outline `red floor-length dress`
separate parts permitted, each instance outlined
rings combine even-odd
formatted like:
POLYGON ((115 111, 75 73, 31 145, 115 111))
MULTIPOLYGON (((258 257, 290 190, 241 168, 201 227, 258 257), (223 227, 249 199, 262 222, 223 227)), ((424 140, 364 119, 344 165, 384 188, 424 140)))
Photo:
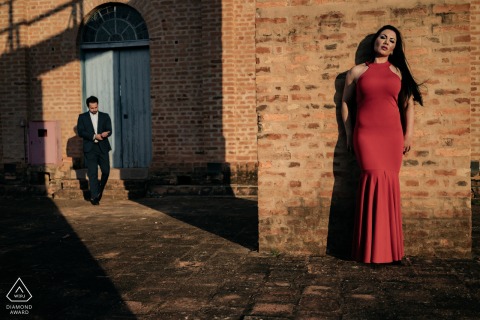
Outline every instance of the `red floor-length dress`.
POLYGON ((397 100, 401 85, 400 77, 391 71, 389 62, 384 63, 367 63, 368 68, 359 78, 356 85, 357 107, 357 115, 354 133, 354 144, 355 152, 361 171, 360 183, 357 195, 357 204, 354 228, 353 251, 353 259, 360 262, 371 263, 387 263, 401 260, 404 254, 400 196, 399 173, 401 167, 403 154, 403 134, 397 100))

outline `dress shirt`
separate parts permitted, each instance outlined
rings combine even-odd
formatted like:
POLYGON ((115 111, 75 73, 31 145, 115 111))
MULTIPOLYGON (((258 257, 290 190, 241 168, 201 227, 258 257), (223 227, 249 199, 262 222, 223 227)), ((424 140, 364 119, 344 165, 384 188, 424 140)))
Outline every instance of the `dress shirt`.
POLYGON ((91 114, 93 113, 89 112, 91 120, 93 125, 94 131, 95 133, 93 138, 95 143, 98 143, 98 141, 95 137, 97 133, 98 125, 98 112, 95 114, 91 114))

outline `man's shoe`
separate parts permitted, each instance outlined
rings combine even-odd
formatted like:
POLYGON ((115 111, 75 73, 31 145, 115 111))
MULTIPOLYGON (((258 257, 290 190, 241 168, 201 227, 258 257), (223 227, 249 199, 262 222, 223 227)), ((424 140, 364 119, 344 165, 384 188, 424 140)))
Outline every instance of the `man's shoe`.
POLYGON ((93 198, 95 199, 91 199, 90 201, 92 205, 99 205, 99 199, 97 198, 93 198))

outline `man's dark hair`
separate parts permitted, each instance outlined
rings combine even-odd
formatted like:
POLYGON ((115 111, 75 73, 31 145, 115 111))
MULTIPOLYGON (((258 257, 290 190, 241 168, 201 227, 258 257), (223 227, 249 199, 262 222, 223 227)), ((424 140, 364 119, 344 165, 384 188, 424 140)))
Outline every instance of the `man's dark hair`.
POLYGON ((98 105, 98 98, 94 96, 91 96, 87 98, 86 100, 86 104, 88 107, 90 103, 97 103, 98 105))

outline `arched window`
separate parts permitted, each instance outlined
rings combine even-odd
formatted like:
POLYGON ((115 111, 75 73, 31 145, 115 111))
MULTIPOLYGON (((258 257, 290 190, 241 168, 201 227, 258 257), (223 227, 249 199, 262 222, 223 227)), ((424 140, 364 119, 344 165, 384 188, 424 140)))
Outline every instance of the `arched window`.
POLYGON ((108 4, 108 5, 98 8, 90 17, 84 25, 82 37, 82 48, 114 47, 123 46, 131 46, 148 45, 149 36, 147 27, 145 22, 141 16, 136 10, 129 6, 121 4, 108 4))

